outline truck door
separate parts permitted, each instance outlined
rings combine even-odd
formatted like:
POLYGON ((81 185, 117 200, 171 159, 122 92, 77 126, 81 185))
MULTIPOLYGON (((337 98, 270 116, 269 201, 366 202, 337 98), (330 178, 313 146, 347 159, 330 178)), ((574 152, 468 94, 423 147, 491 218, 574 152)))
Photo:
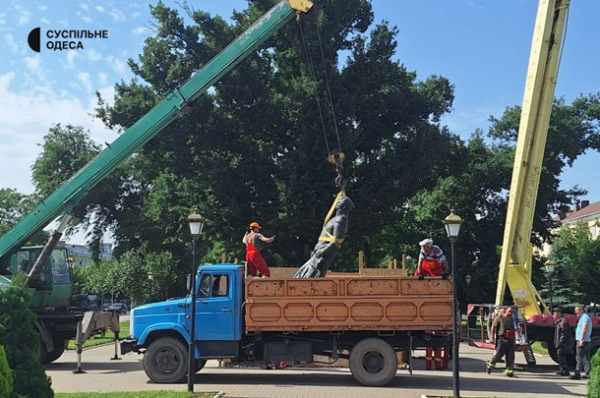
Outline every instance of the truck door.
POLYGON ((232 288, 232 274, 225 272, 202 273, 197 295, 198 299, 196 307, 196 340, 205 341, 230 341, 235 340, 235 317, 237 312, 234 307, 234 292, 232 288))

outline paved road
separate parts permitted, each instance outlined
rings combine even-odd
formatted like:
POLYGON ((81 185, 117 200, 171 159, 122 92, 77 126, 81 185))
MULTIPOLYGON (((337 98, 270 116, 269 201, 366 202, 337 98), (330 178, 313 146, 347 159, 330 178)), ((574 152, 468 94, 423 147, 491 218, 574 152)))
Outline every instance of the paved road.
MULTIPOLYGON (((283 370, 235 369, 219 368, 217 361, 209 361, 206 367, 195 378, 195 391, 225 391, 225 398, 363 398, 367 396, 382 398, 394 397, 417 398, 423 394, 432 395, 452 395, 452 371, 425 371, 423 359, 415 359, 413 376, 400 369, 395 380, 386 388, 370 388, 358 386, 347 369, 287 369, 283 370)), ((553 375, 557 369, 548 357, 538 356, 538 368, 533 372, 522 372, 517 370, 515 379, 506 378, 499 369, 489 377, 484 371, 484 364, 492 352, 461 346, 461 370, 460 375, 461 395, 469 396, 518 397, 534 397, 555 398, 584 396, 586 392, 586 381, 574 381, 553 375)), ((186 384, 176 384, 162 385, 149 382, 142 368, 141 357, 136 354, 126 355, 121 361, 110 361, 114 350, 113 346, 105 346, 84 351, 83 368, 87 374, 73 374, 76 364, 76 353, 68 351, 56 363, 45 366, 47 373, 52 379, 52 383, 56 392, 71 392, 169 390, 186 391, 186 384)), ((517 353, 517 364, 524 363, 523 357, 517 353)))

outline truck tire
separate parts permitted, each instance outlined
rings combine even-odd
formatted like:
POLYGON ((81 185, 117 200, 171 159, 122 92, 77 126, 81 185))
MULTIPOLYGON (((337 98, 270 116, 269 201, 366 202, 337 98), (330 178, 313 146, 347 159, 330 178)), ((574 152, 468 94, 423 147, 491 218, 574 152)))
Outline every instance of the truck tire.
MULTIPOLYGON (((559 364, 558 356, 556 347, 548 346, 548 353, 552 360, 557 364, 559 364)), ((567 363, 569 367, 574 367, 576 364, 576 358, 574 353, 566 353, 567 363)))
POLYGON ((53 344, 54 346, 54 350, 49 352, 46 349, 46 345, 42 340, 40 343, 40 362, 43 364, 49 364, 55 361, 62 356, 65 350, 69 340, 60 340, 54 339, 53 344))
POLYGON ((160 383, 176 383, 185 379, 187 375, 188 360, 187 348, 179 339, 168 337, 163 337, 151 342, 143 358, 143 364, 144 370, 147 375, 153 382, 160 383))
POLYGON ((361 341, 352 348, 349 358, 349 367, 354 378, 361 384, 365 386, 384 386, 390 383, 395 376, 397 369, 397 356, 390 344, 383 340, 378 338, 369 338, 361 341))
POLYGON ((60 341, 60 340, 54 342, 54 350, 50 352, 47 352, 42 363, 44 364, 48 364, 53 362, 60 358, 64 352, 68 343, 68 339, 67 341, 60 341))

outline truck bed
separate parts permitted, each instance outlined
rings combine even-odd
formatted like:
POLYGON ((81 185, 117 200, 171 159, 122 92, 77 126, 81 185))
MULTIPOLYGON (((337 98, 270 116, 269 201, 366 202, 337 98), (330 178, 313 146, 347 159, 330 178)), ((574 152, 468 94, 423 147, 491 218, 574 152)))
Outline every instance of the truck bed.
POLYGON ((304 279, 282 278, 270 278, 266 279, 250 278, 245 279, 245 324, 246 332, 274 331, 339 331, 352 330, 369 331, 452 330, 452 281, 436 278, 422 280, 412 277, 336 277, 334 278, 308 278, 304 279))

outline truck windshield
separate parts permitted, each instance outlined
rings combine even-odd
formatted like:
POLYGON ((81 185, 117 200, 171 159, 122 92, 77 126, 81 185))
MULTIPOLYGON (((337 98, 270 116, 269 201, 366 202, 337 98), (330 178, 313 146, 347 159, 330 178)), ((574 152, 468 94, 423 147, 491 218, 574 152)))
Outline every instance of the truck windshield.
MULTIPOLYGON (((52 282, 56 284, 63 284, 71 283, 71 276, 67 260, 68 254, 66 249, 62 248, 53 250, 52 254, 46 263, 38 278, 39 282, 52 282)), ((11 257, 10 265, 10 269, 13 274, 18 272, 29 273, 32 267, 42 250, 41 246, 33 248, 23 248, 11 257)))
POLYGON ((51 264, 51 270, 53 283, 58 284, 65 284, 71 282, 71 276, 67 259, 68 255, 67 250, 63 249, 57 249, 53 250, 52 254, 49 260, 51 264))

